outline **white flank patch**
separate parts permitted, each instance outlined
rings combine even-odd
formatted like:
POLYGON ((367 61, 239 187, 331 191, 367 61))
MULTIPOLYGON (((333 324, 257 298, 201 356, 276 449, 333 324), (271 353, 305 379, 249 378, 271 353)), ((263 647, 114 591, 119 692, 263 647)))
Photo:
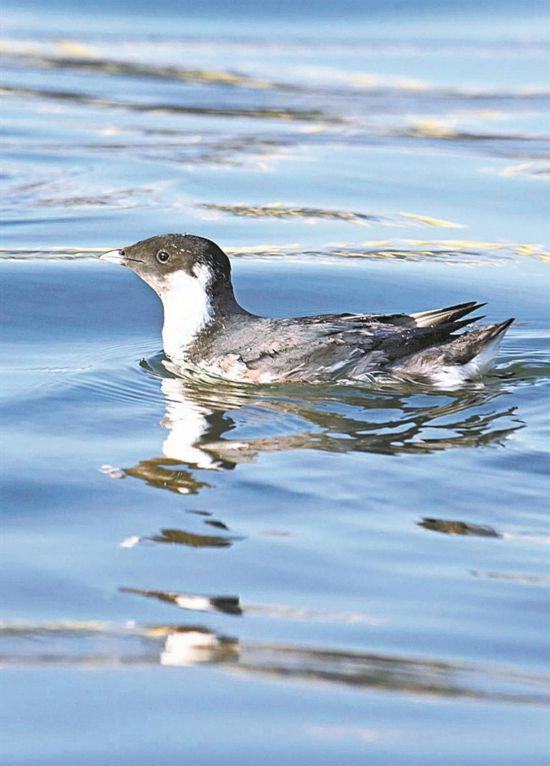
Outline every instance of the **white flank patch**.
POLYGON ((182 271, 175 272, 167 278, 169 286, 161 295, 164 309, 164 323, 162 333, 164 350, 167 355, 174 359, 183 360, 186 348, 206 325, 211 317, 211 308, 206 288, 211 276, 208 267, 202 265, 194 269, 195 276, 191 276, 182 271))
POLYGON ((503 334, 501 333, 483 347, 481 352, 471 359, 468 363, 461 365, 449 365, 431 373, 431 377, 435 385, 446 388, 453 388, 461 385, 465 382, 484 374, 491 368, 496 357, 503 334))

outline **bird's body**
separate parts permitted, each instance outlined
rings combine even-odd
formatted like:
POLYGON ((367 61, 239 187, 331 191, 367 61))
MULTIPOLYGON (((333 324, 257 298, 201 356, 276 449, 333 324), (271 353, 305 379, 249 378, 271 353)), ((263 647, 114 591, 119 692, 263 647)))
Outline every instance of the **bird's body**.
POLYGON ((374 376, 382 374, 409 380, 418 380, 453 388, 485 372, 491 365, 504 332, 513 320, 456 335, 457 331, 477 318, 463 318, 483 305, 474 302, 413 314, 333 314, 281 319, 256 316, 241 307, 234 296, 228 258, 213 242, 199 237, 184 235, 165 235, 140 242, 121 251, 112 251, 101 257, 129 266, 157 292, 164 305, 163 343, 165 352, 175 365, 193 366, 231 380, 256 383, 304 382, 313 383, 371 380, 374 376))
MULTIPOLYGON (((346 314, 277 319, 238 314, 221 319, 199 332, 180 357, 195 366, 229 379, 262 383, 298 381, 312 383, 358 380, 367 380, 380 373, 396 376, 443 383, 456 384, 474 377, 490 365, 493 354, 482 352, 505 331, 505 325, 494 325, 463 335, 452 335, 465 323, 459 319, 426 326, 413 315, 368 315, 346 314)), ((442 310, 457 316, 475 309, 478 304, 473 303, 442 310)))

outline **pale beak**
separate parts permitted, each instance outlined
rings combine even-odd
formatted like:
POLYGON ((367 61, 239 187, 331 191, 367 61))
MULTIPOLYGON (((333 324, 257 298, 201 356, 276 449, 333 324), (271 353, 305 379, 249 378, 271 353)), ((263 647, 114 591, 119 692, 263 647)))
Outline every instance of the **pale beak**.
POLYGON ((112 250, 104 253, 100 256, 100 260, 106 261, 120 265, 126 265, 126 260, 120 250, 112 250))

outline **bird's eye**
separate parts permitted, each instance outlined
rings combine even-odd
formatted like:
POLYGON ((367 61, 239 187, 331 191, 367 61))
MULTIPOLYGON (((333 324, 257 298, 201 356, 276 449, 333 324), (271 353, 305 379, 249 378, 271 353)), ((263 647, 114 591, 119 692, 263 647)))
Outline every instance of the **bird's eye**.
POLYGON ((157 253, 156 257, 157 261, 161 263, 165 263, 170 259, 170 255, 167 251, 163 250, 159 250, 157 253))

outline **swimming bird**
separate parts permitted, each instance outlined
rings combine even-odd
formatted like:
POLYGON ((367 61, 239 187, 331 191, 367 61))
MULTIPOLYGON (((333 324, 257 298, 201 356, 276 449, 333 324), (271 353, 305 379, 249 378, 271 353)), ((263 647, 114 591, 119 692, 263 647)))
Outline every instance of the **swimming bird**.
POLYGON ((118 263, 131 269, 157 293, 164 307, 163 344, 165 353, 176 367, 194 367, 229 380, 256 383, 304 382, 310 383, 368 381, 381 374, 400 379, 424 382, 447 388, 456 387, 486 372, 492 364, 503 335, 514 319, 457 334, 460 329, 482 317, 466 317, 485 304, 471 301, 452 306, 415 313, 375 314, 342 313, 288 318, 273 318, 254 315, 243 308, 235 298, 229 259, 219 246, 207 239, 186 234, 168 234, 149 238, 119 250, 111 250, 100 256, 102 260, 118 263))

